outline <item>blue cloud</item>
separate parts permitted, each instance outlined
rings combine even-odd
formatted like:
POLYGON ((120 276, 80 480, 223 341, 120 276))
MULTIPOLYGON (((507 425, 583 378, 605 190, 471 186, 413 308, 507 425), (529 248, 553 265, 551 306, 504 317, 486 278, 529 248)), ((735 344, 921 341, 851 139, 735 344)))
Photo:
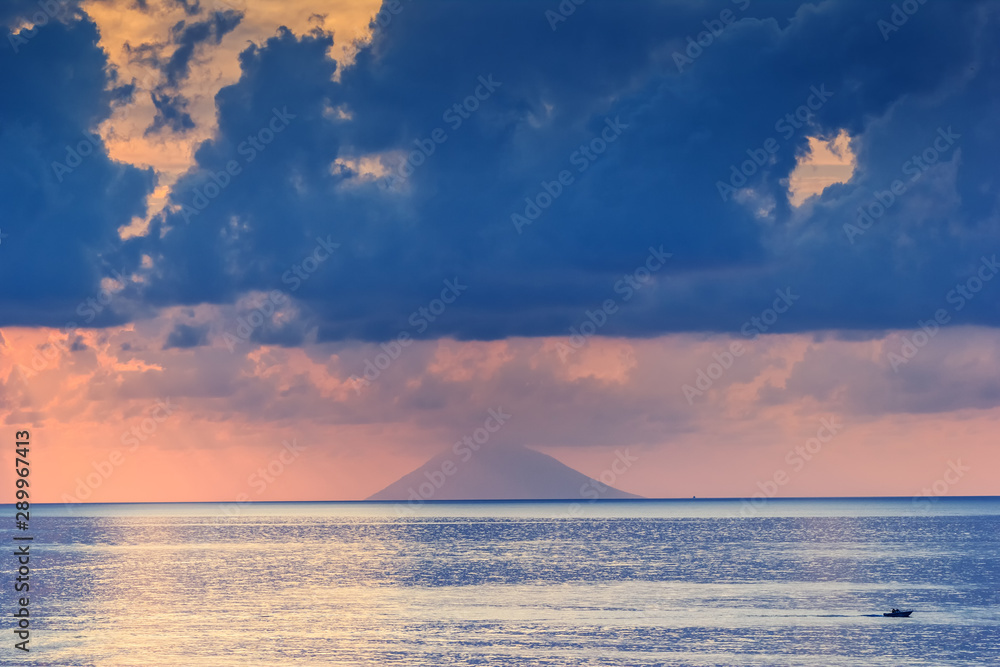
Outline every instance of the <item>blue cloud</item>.
MULTIPOLYGON (((167 128, 173 132, 183 132, 194 128, 195 124, 187 110, 188 100, 178 92, 180 85, 189 78, 191 62, 197 52, 212 44, 219 44, 224 36, 236 28, 242 20, 244 14, 231 10, 212 13, 207 20, 195 22, 180 21, 171 28, 171 43, 176 47, 165 62, 161 62, 157 54, 158 44, 145 44, 129 49, 138 54, 139 59, 162 70, 165 80, 150 93, 156 112, 152 123, 146 131, 147 136, 167 128)), ((196 1, 192 6, 184 5, 188 14, 197 14, 201 9, 196 1)))
POLYGON ((209 326, 207 324, 199 325, 189 325, 178 322, 168 336, 162 349, 180 348, 183 349, 206 345, 208 341, 209 326))
POLYGON ((16 51, 0 47, 0 86, 6 92, 0 102, 0 227, 7 236, 0 249, 0 324, 64 326, 73 322, 92 326, 124 321, 124 316, 105 306, 84 322, 77 309, 87 310, 86 300, 101 295, 100 280, 121 267, 110 266, 109 258, 122 252, 117 229, 145 211, 145 198, 155 184, 154 173, 110 160, 102 141, 92 132, 110 115, 113 105, 127 97, 129 91, 109 86, 106 55, 98 46, 97 26, 87 20, 50 21, 26 35, 0 28, 0 43, 7 44, 12 38, 31 37, 16 51))
MULTIPOLYGON (((143 297, 149 306, 230 302, 252 290, 283 290, 295 299, 297 321, 274 339, 293 346, 308 338, 386 340, 413 328, 409 316, 437 296, 442 280, 458 278, 470 288, 417 336, 491 339, 517 335, 564 335, 609 298, 622 307, 599 330, 604 335, 649 336, 672 331, 734 331, 769 307, 778 288, 801 295, 794 308, 767 326, 767 331, 866 330, 912 326, 935 311, 950 289, 997 247, 996 116, 998 108, 998 25, 986 2, 922 6, 886 39, 878 25, 893 14, 892 3, 852 1, 800 4, 737 1, 721 11, 719 3, 586 3, 554 27, 536 2, 409 5, 376 28, 374 39, 335 80, 338 65, 327 56, 333 36, 319 31, 299 37, 286 30, 241 54, 242 77, 217 95, 219 135, 197 148, 196 165, 170 192, 175 209, 156 218, 150 236, 123 243, 119 259, 136 272, 142 252, 155 261, 143 297), (831 136, 842 128, 852 133, 859 162, 855 177, 795 211, 787 202, 785 182, 812 135, 831 136), (906 160, 923 153, 947 129, 960 136, 857 238, 844 227, 858 221, 858 210, 904 177, 906 160), (651 250, 662 247, 673 256, 627 300, 616 285, 637 273, 651 250), (293 286, 287 272, 310 256, 318 238, 331 238, 341 249, 293 286), (720 197, 719 183, 730 181, 731 168, 776 145, 766 163, 753 167, 738 196, 720 197), (391 182, 359 174, 356 159, 378 155, 398 177, 391 182), (795 119, 811 98, 814 109, 795 119)), ((961 324, 999 324, 997 283, 967 302, 961 324)))

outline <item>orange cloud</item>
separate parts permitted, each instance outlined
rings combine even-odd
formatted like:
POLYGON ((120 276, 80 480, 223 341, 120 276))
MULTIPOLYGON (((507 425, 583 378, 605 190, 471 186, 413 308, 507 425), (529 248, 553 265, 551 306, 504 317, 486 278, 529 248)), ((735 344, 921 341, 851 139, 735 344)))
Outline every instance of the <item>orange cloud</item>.
POLYGON ((1000 365, 995 332, 972 328, 949 330, 911 362, 922 378, 918 383, 891 370, 884 357, 896 334, 868 341, 818 340, 812 335, 762 336, 755 340, 740 339, 747 350, 691 402, 681 388, 697 379, 733 341, 725 336, 668 335, 646 340, 591 339, 570 358, 560 359, 557 338, 485 342, 415 341, 368 387, 350 380, 380 346, 339 343, 290 348, 252 345, 230 351, 219 336, 234 316, 231 308, 201 307, 167 309, 157 317, 124 327, 63 333, 53 329, 5 329, 0 344, 0 417, 9 428, 32 430, 39 501, 65 502, 64 496, 91 501, 232 500, 245 493, 258 500, 362 499, 446 448, 494 407, 515 415, 498 440, 542 449, 588 474, 600 475, 618 448, 625 447, 641 459, 616 486, 648 497, 749 496, 773 481, 778 470, 788 475, 775 495, 916 495, 939 478, 951 460, 971 468, 948 493, 985 494, 996 492, 992 476, 1000 457, 992 443, 1000 410, 979 396, 1000 365), (210 326, 207 346, 163 349, 168 334, 179 321, 210 326), (809 457, 791 454, 814 438, 824 419, 840 420, 845 427, 809 457), (947 405, 935 412, 926 377, 938 377, 947 405), (983 367, 976 375, 951 360, 957 350, 983 367), (254 473, 269 466, 282 472, 262 488, 254 473), (297 442, 302 455, 282 461, 283 442, 297 442))

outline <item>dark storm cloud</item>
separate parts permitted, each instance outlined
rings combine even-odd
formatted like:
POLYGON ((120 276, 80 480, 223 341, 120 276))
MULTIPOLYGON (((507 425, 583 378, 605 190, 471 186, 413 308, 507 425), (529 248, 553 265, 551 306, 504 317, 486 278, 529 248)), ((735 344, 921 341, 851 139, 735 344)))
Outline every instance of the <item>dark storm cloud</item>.
POLYGON ((189 101, 183 96, 179 95, 158 94, 152 91, 151 96, 156 112, 153 123, 144 133, 149 134, 160 131, 164 126, 174 132, 182 132, 196 127, 190 115, 186 110, 189 101))
POLYGON ((175 87, 189 75, 191 59, 200 45, 208 43, 218 44, 224 36, 236 28, 243 18, 243 14, 232 10, 221 12, 214 12, 208 20, 192 23, 181 21, 174 25, 171 31, 171 42, 177 46, 164 66, 168 86, 175 87))
MULTIPOLYGON (((336 64, 326 56, 333 37, 318 31, 298 38, 286 30, 241 54, 242 79, 217 94, 219 135, 197 149, 197 167, 180 179, 170 196, 177 209, 156 218, 150 236, 125 243, 121 257, 134 268, 142 252, 154 257, 144 298, 149 305, 229 303, 250 290, 284 290, 299 304, 298 325, 281 324, 286 345, 309 339, 301 331, 308 324, 320 339, 386 340, 404 331, 416 337, 499 338, 516 335, 566 335, 610 299, 618 306, 598 333, 646 337, 672 331, 733 330, 768 310, 780 288, 796 294, 795 306, 767 325, 767 331, 907 328, 934 312, 944 294, 988 253, 999 250, 996 169, 999 29, 995 2, 924 5, 888 36, 878 22, 892 18, 892 2, 732 3, 587 3, 554 25, 535 2, 409 4, 385 23, 335 82, 336 64), (859 162, 855 177, 796 211, 787 203, 785 181, 811 136, 832 136, 842 128, 853 134, 859 162), (409 154, 412 167, 388 189, 354 170, 352 159, 380 154, 391 171, 409 154), (719 196, 732 168, 776 145, 772 162, 756 167, 738 196, 719 196), (906 187, 859 236, 844 229, 898 180, 906 187), (307 262, 319 238, 329 238, 342 247, 303 279, 290 270, 307 262), (906 163, 931 147, 942 132, 954 140, 911 182, 906 163), (433 309, 444 279, 459 279, 469 290, 439 313, 433 309), (651 249, 673 254, 648 283, 634 283, 651 249), (794 119, 801 107, 811 114, 805 124, 794 119)), ((999 291, 990 285, 961 314, 963 324, 997 324, 999 291)))
MULTIPOLYGON (((158 132, 165 128, 173 132, 182 132, 194 128, 194 123, 187 110, 188 100, 178 92, 178 87, 189 77, 191 62, 198 50, 209 44, 219 44, 222 38, 237 27, 243 18, 243 14, 232 10, 214 12, 208 20, 191 23, 180 21, 171 28, 171 43, 176 46, 167 61, 161 64, 156 57, 152 59, 162 71, 166 80, 150 93, 156 110, 153 122, 146 131, 146 135, 158 132)), ((197 1, 192 6, 184 5, 188 14, 197 14, 200 10, 197 1)))
POLYGON ((100 279, 112 273, 106 257, 121 250, 117 229, 145 211, 145 197, 154 185, 153 173, 111 161, 101 140, 90 133, 110 115, 111 105, 125 94, 121 89, 107 90, 107 60, 97 44, 99 36, 95 25, 78 19, 67 24, 54 21, 37 28, 15 53, 7 44, 27 35, 0 30, 0 87, 4 92, 0 102, 0 227, 5 235, 0 252, 0 324, 65 326, 70 323, 99 325, 122 320, 106 302, 84 322, 77 309, 88 310, 86 300, 96 298, 101 292, 100 279))
MULTIPOLYGON (((71 19, 76 15, 80 4, 78 0, 4 0, 0 5, 0 24, 10 27, 12 23, 28 22, 38 29, 53 21, 64 22, 71 19)), ((17 38, 10 39, 10 35, 4 34, 4 44, 20 44, 22 39, 30 39, 35 33, 29 32, 17 38)))
POLYGON ((180 348, 183 349, 201 346, 208 343, 209 326, 207 324, 203 325, 189 325, 178 322, 168 336, 162 349, 180 348))

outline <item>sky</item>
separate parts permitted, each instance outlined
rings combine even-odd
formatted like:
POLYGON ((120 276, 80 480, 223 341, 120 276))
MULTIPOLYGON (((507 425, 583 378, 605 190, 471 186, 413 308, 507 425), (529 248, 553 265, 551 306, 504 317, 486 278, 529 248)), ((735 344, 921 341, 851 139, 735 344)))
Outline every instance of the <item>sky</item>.
POLYGON ((1000 182, 1000 2, 688 0, 625 3, 590 0, 484 2, 319 0, 6 0, 0 7, 0 415, 11 466, 16 431, 31 431, 34 499, 40 502, 342 500, 363 499, 459 442, 534 448, 619 489, 649 497, 913 496, 996 495, 1000 406, 1000 182))

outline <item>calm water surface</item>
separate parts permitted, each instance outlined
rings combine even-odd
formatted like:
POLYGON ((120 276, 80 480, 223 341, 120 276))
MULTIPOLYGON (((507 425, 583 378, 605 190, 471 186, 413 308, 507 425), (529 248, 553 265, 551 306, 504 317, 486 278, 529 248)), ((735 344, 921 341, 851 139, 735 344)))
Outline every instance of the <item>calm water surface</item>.
MULTIPOLYGON (((400 514, 395 504, 343 503, 274 503, 243 507, 239 516, 224 516, 218 504, 92 505, 68 513, 63 505, 32 508, 32 653, 12 650, 13 556, 3 558, 2 599, 5 619, 0 664, 181 666, 280 665, 797 665, 1000 665, 1000 499, 943 499, 928 507, 915 507, 909 499, 829 500, 772 500, 751 516, 740 516, 740 501, 591 502, 574 511, 570 503, 441 503, 400 514), (916 610, 910 619, 884 619, 880 612, 894 606, 916 610)), ((0 537, 10 546, 13 533, 8 527, 0 537)))

